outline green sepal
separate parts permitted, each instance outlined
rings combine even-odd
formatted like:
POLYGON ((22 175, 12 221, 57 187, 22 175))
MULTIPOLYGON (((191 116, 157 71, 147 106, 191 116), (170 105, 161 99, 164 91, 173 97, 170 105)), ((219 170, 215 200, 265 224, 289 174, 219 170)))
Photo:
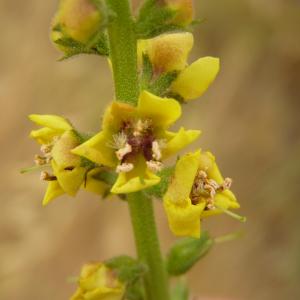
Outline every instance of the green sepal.
POLYGON ((188 300, 189 298, 189 291, 187 286, 185 280, 181 279, 176 284, 171 290, 171 300, 188 300))
POLYGON ((183 28, 179 26, 169 23, 177 13, 166 7, 159 5, 158 1, 154 0, 149 0, 144 3, 139 12, 136 24, 136 33, 138 39, 148 39, 163 33, 178 30, 183 30, 183 28))
POLYGON ((151 92, 159 96, 165 96, 169 88, 172 83, 177 77, 179 73, 179 72, 175 70, 170 72, 165 73, 160 76, 150 85, 149 90, 151 92))
POLYGON ((147 54, 143 53, 142 60, 143 58, 142 71, 142 72, 140 80, 140 89, 143 90, 147 90, 152 79, 153 75, 153 67, 149 57, 147 54))
POLYGON ((179 102, 181 104, 185 104, 187 103, 182 96, 178 94, 171 91, 167 91, 165 95, 163 96, 170 98, 172 98, 179 102))
POLYGON ((106 183, 107 184, 112 186, 115 182, 117 178, 117 174, 115 172, 111 171, 108 169, 104 167, 103 166, 103 171, 98 174, 94 176, 95 178, 106 183))
POLYGON ((73 39, 69 37, 63 37, 59 39, 55 40, 55 43, 68 49, 68 51, 64 54, 65 55, 58 60, 62 61, 74 56, 81 54, 93 54, 103 56, 108 56, 109 54, 108 41, 107 35, 105 33, 101 32, 99 33, 98 33, 89 40, 86 45, 73 39))
POLYGON ((178 276, 186 273, 190 269, 202 258, 209 252, 214 243, 213 239, 209 235, 207 232, 202 232, 200 239, 188 237, 178 240, 170 250, 167 256, 166 266, 168 272, 170 276, 178 276))
POLYGON ((175 166, 171 166, 173 167, 168 167, 157 173, 157 174, 161 179, 161 181, 157 184, 145 190, 144 191, 144 192, 147 196, 154 197, 158 199, 160 199, 163 197, 166 192, 169 185, 170 180, 174 172, 175 168, 175 166))
POLYGON ((144 300, 145 298, 142 281, 141 280, 137 280, 136 282, 132 284, 128 284, 126 287, 126 291, 124 297, 124 299, 129 300, 144 300))
POLYGON ((143 264, 136 260, 128 256, 124 255, 125 256, 121 256, 115 257, 105 262, 105 265, 116 272, 117 275, 119 280, 124 283, 128 284, 132 284, 142 277, 147 271, 147 267, 143 264))

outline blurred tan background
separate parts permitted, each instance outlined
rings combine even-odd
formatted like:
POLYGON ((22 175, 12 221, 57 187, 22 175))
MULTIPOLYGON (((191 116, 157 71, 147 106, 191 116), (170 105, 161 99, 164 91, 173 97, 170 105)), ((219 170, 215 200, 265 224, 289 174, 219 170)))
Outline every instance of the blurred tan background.
MULTIPOLYGON (((299 197, 300 151, 299 115, 300 109, 300 2, 296 0, 202 0, 197 2, 198 16, 206 20, 195 32, 196 44, 191 58, 207 55, 220 56, 222 64, 222 70, 213 87, 199 100, 184 108, 184 117, 176 126, 183 124, 188 128, 202 128, 203 135, 196 145, 214 152, 224 175, 234 178, 233 188, 242 206, 241 213, 249 218, 246 226, 224 216, 206 220, 203 226, 216 236, 243 229, 246 233, 243 239, 219 245, 193 269, 189 276, 191 289, 201 296, 265 300, 300 299, 300 201, 299 197)), ((76 275, 84 262, 104 259, 123 253, 134 255, 134 245, 126 204, 118 201, 104 202, 93 196, 82 193, 75 199, 63 197, 45 208, 40 207, 45 187, 36 173, 24 175, 18 173, 19 168, 32 165, 32 159, 39 147, 26 136, 33 127, 25 117, 31 113, 53 113, 68 116, 81 130, 98 131, 101 112, 113 96, 111 79, 106 61, 98 57, 83 56, 60 63, 56 61, 60 54, 53 48, 48 38, 50 20, 55 11, 57 1, 18 1, 0 0, 1 46, 0 50, 1 150, 0 281, 0 300, 63 300, 68 298, 75 288, 73 284, 67 282, 68 277, 76 275)), ((157 204, 157 215, 163 248, 165 252, 174 240, 170 233, 160 204, 157 204)))

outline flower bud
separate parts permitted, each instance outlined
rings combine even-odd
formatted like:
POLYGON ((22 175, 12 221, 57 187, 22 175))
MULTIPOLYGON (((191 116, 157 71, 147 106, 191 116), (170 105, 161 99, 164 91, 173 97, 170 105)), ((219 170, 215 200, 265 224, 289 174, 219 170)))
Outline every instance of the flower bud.
POLYGON ((172 19, 172 24, 175 24, 181 26, 186 26, 190 24, 193 20, 194 11, 193 6, 193 0, 164 0, 165 3, 167 7, 176 12, 176 13, 173 20, 172 19))
MULTIPOLYGON (((95 5, 91 0, 61 0, 58 11, 53 20, 52 25, 51 38, 55 43, 58 39, 65 38, 71 38, 76 41, 82 43, 86 43, 99 29, 104 19, 104 15, 95 5)), ((65 51, 64 47, 60 46, 61 50, 65 51)))
POLYGON ((200 259, 206 255, 213 245, 213 240, 209 236, 207 232, 204 232, 200 238, 190 238, 192 237, 182 239, 177 242, 170 250, 167 257, 167 270, 170 275, 175 276, 184 274, 197 263, 200 259))
POLYGON ((148 55, 153 66, 155 73, 161 73, 168 72, 176 70, 181 70, 185 68, 187 64, 187 58, 193 46, 193 35, 187 32, 183 33, 164 34, 151 39, 145 40, 140 40, 138 47, 138 56, 141 57, 141 54, 144 53, 148 55))
POLYGON ((120 282, 114 272, 102 263, 95 263, 93 264, 87 264, 83 266, 78 282, 79 286, 77 290, 70 300, 77 300, 88 299, 99 300, 103 299, 108 300, 122 300, 125 292, 125 285, 120 282))

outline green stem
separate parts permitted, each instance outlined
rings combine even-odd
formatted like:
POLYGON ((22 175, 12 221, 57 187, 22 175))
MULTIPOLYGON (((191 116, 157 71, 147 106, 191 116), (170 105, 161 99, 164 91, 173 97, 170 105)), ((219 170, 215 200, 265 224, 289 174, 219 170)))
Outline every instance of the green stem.
POLYGON ((131 219, 134 231, 138 255, 140 260, 148 265, 149 270, 144 278, 145 288, 147 300, 169 300, 167 276, 160 250, 154 216, 152 200, 148 198, 141 192, 137 193, 129 194, 127 197, 131 215, 131 219))
MULTIPOLYGON (((115 17, 108 27, 110 50, 110 57, 112 64, 114 77, 116 100, 130 104, 136 105, 138 100, 139 88, 137 68, 137 43, 134 31, 134 25, 128 0, 106 0, 108 7, 115 13, 115 17)), ((167 277, 165 268, 160 249, 156 228, 152 204, 152 200, 146 197, 140 192, 130 194, 127 196, 135 238, 138 257, 142 261, 148 266, 148 271, 144 278, 144 283, 147 300, 169 300, 167 277)))
POLYGON ((134 23, 132 17, 128 0, 107 0, 107 5, 115 14, 113 21, 109 25, 108 29, 110 49, 110 56, 112 64, 115 87, 116 100, 136 105, 139 91, 137 69, 137 43, 134 28, 134 23))

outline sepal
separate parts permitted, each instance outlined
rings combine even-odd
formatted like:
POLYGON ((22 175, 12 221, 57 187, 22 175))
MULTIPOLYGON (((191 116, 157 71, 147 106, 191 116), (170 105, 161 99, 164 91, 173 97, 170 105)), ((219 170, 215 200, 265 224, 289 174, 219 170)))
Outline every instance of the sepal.
POLYGON ((172 10, 172 9, 165 6, 160 5, 157 0, 146 0, 140 10, 139 13, 136 24, 136 33, 138 39, 145 39, 153 37, 163 33, 178 30, 182 30, 182 26, 177 25, 170 22, 176 15, 176 11, 172 10))
POLYGON ((209 252, 214 243, 213 238, 212 240, 207 232, 203 232, 200 238, 195 238, 187 237, 189 238, 184 238, 176 242, 175 244, 170 250, 167 256, 167 260, 166 264, 169 275, 174 276, 178 276, 186 273, 190 269, 202 258, 209 252))
POLYGON ((157 173, 157 174, 161 179, 161 181, 156 185, 149 188, 144 191, 148 196, 158 198, 156 199, 160 199, 163 197, 167 190, 171 179, 173 175, 175 168, 173 165, 172 167, 168 167, 157 173))
POLYGON ((122 256, 115 257, 105 262, 105 265, 111 269, 115 271, 119 280, 124 283, 132 283, 139 279, 140 278, 147 272, 147 266, 130 257, 125 255, 124 255, 122 256))

